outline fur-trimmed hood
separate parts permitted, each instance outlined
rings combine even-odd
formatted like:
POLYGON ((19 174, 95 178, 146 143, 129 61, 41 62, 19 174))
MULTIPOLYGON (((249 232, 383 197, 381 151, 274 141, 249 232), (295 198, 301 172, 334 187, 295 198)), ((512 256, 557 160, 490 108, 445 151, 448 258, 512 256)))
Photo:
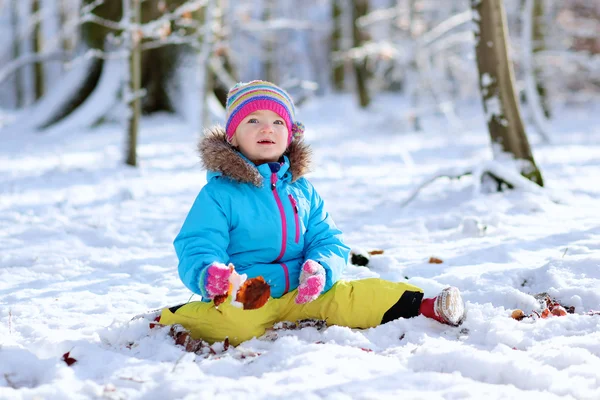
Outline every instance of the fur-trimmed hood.
MULTIPOLYGON (((231 144, 227 142, 225 129, 219 126, 216 126, 211 128, 205 129, 204 134, 198 144, 198 149, 203 166, 209 171, 216 172, 236 181, 246 183, 250 183, 258 187, 262 187, 264 179, 256 166, 250 162, 237 151, 231 144)), ((284 155, 288 157, 290 164, 291 179, 293 183, 310 170, 311 152, 310 147, 301 140, 294 140, 288 147, 284 155)))

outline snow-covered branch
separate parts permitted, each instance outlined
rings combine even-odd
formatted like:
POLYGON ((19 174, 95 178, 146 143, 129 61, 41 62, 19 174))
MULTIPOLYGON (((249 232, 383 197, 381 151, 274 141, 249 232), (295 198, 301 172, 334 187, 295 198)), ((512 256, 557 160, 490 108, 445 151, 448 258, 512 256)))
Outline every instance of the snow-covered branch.
POLYGON ((233 87, 236 83, 235 79, 229 74, 223 65, 222 59, 217 56, 211 56, 209 62, 210 68, 215 74, 217 78, 221 83, 225 87, 233 87))
POLYGON ((455 15, 449 18, 427 32, 419 38, 419 42, 421 46, 427 46, 434 42, 438 40, 443 36, 450 31, 454 29, 462 26, 468 23, 472 20, 472 13, 470 9, 461 13, 455 15))
POLYGON ((459 179, 466 176, 473 176, 475 181, 474 188, 474 192, 480 192, 482 189, 482 184, 486 176, 491 177, 497 185, 532 193, 543 194, 548 194, 543 188, 516 172, 514 168, 493 160, 489 160, 477 165, 444 169, 440 170, 426 179, 410 193, 408 197, 400 204, 401 208, 405 207, 416 198, 423 189, 440 178, 459 179))
POLYGON ((252 32, 264 32, 275 31, 284 29, 303 30, 321 30, 330 31, 333 27, 332 23, 324 23, 316 24, 312 21, 308 20, 301 20, 293 19, 280 18, 276 19, 272 19, 267 21, 253 21, 244 23, 239 29, 252 32))
POLYGON ((358 18, 356 21, 357 26, 361 29, 365 29, 372 25, 385 21, 393 20, 399 16, 399 11, 397 7, 391 7, 393 8, 382 9, 378 9, 371 12, 364 16, 358 18))
POLYGON ((94 23, 100 25, 109 29, 117 30, 121 30, 125 28, 120 22, 117 22, 100 17, 92 13, 87 13, 81 18, 80 23, 82 24, 88 22, 94 23))
POLYGON ((163 47, 169 45, 189 45, 197 50, 201 48, 198 42, 198 38, 194 36, 187 36, 171 35, 166 38, 158 40, 153 41, 149 41, 142 43, 140 47, 142 51, 163 47))
POLYGON ((25 54, 17 58, 12 60, 0 69, 0 83, 4 81, 8 77, 17 70, 22 67, 29 64, 54 60, 58 60, 65 61, 69 58, 71 54, 67 52, 62 52, 58 52, 46 53, 39 53, 25 54))

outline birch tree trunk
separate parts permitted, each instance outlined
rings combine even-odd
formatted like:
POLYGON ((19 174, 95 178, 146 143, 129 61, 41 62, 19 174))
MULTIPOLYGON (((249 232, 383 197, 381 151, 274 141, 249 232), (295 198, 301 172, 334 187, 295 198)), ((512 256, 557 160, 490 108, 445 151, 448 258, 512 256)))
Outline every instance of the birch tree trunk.
MULTIPOLYGON (((543 0, 534 0, 533 11, 533 43, 532 56, 539 52, 546 50, 545 43, 544 5, 543 0)), ((543 80, 540 68, 535 63, 535 58, 533 56, 534 72, 536 83, 536 87, 544 114, 546 118, 551 118, 551 113, 547 95, 546 85, 543 80)))
MULTIPOLYGON (((367 61, 366 56, 363 60, 355 61, 354 64, 356 80, 356 88, 359 99, 360 106, 364 108, 368 106, 371 100, 369 95, 367 83, 368 78, 367 61)), ((368 13, 368 0, 353 0, 353 44, 355 48, 361 46, 364 42, 364 32, 357 26, 357 20, 368 13)))
MULTIPOLYGON (((202 77, 201 81, 202 87, 201 91, 202 95, 202 105, 200 126, 206 128, 212 124, 209 103, 209 99, 212 95, 215 84, 215 77, 210 66, 210 60, 214 51, 214 29, 207 29, 202 38, 202 47, 199 56, 199 65, 202 70, 202 77)), ((214 23, 218 23, 217 18, 221 18, 216 9, 220 6, 219 0, 208 0, 208 3, 202 14, 202 22, 205 27, 210 27, 214 23)))
POLYGON ((418 16, 416 10, 416 0, 408 0, 409 22, 409 33, 412 43, 412 51, 411 60, 406 71, 405 80, 411 107, 415 110, 411 120, 413 131, 421 131, 423 130, 419 114, 420 100, 420 91, 421 89, 419 85, 420 81, 419 72, 417 66, 417 62, 418 52, 422 50, 414 45, 417 41, 416 25, 418 16))
POLYGON ((123 0, 123 20, 129 28, 122 34, 125 36, 124 45, 125 49, 129 52, 127 82, 128 89, 126 94, 128 102, 127 125, 127 153, 126 164, 133 166, 137 166, 137 144, 138 138, 139 122, 141 115, 141 100, 140 96, 141 84, 141 51, 140 47, 141 37, 138 36, 138 28, 141 23, 141 0, 123 0))
MULTIPOLYGON (((523 55, 522 58, 522 66, 524 77, 526 103, 531 114, 536 129, 545 142, 550 142, 550 128, 547 122, 548 111, 544 106, 547 100, 540 95, 545 95, 545 88, 541 80, 541 71, 535 64, 533 57, 535 50, 535 34, 536 26, 535 3, 539 3, 539 0, 524 0, 522 16, 523 21, 521 38, 523 55)), ((538 40, 543 38, 538 37, 538 40)))
MULTIPOLYGON (((20 44, 19 25, 18 0, 12 0, 11 4, 10 4, 12 32, 13 36, 12 41, 13 44, 12 49, 12 53, 13 59, 17 59, 21 54, 20 44)), ((15 73, 15 84, 16 106, 18 108, 22 107, 24 103, 24 99, 22 83, 21 72, 19 68, 15 73)))
POLYGON ((471 5, 475 26, 476 52, 477 64, 479 72, 479 84, 482 96, 484 110, 486 114, 488 127, 494 149, 494 157, 500 156, 498 146, 503 152, 512 154, 516 160, 526 161, 519 164, 520 174, 543 187, 543 181, 541 173, 535 163, 525 131, 518 104, 515 94, 513 69, 507 52, 507 30, 506 17, 502 0, 471 0, 471 5))
MULTIPOLYGON (((264 75, 266 80, 272 82, 276 82, 274 63, 274 50, 276 41, 276 37, 272 30, 268 30, 269 34, 265 35, 265 42, 264 69, 264 75)), ((275 5, 273 0, 263 0, 263 18, 264 22, 268 24, 272 17, 273 10, 275 5)))
MULTIPOLYGON (((331 39, 331 47, 332 53, 338 52, 342 49, 341 42, 343 36, 342 33, 342 22, 343 24, 342 15, 343 15, 339 0, 332 0, 332 13, 333 23, 331 39)), ((333 84, 333 88, 338 91, 343 91, 344 87, 344 62, 340 60, 339 62, 333 62, 333 69, 332 74, 333 84)))
MULTIPOLYGON (((44 93, 44 67, 42 62, 35 62, 34 69, 34 82, 35 100, 41 98, 44 93)), ((33 40, 33 52, 36 54, 40 54, 43 52, 42 35, 42 31, 41 27, 42 21, 37 22, 35 25, 32 38, 33 40)), ((40 0, 32 0, 32 14, 37 15, 40 10, 40 0)))

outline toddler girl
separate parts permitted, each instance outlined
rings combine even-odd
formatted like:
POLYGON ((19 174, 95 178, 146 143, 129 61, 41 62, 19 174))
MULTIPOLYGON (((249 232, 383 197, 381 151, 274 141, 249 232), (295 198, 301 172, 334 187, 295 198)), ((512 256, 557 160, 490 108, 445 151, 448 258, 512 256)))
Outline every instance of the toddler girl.
POLYGON ((447 288, 436 298, 423 300, 423 291, 416 286, 377 279, 338 282, 348 260, 349 250, 317 191, 305 177, 310 165, 310 148, 302 141, 303 125, 295 120, 294 102, 285 91, 270 82, 254 81, 235 85, 229 92, 226 107, 227 120, 225 128, 216 127, 207 131, 199 144, 200 155, 207 172, 207 183, 199 193, 174 243, 179 262, 179 274, 183 282, 191 291, 200 295, 202 300, 162 310, 160 324, 179 323, 189 330, 194 338, 201 338, 210 342, 225 340, 226 336, 235 345, 254 336, 259 336, 276 322, 309 318, 324 319, 327 323, 365 329, 402 317, 412 317, 421 314, 451 325, 459 325, 464 317, 464 305, 457 288, 447 288), (243 310, 227 302, 216 307, 212 300, 229 292, 232 270, 228 264, 233 264, 236 272, 251 278, 262 277, 270 287, 271 298, 264 307, 254 310, 243 310))

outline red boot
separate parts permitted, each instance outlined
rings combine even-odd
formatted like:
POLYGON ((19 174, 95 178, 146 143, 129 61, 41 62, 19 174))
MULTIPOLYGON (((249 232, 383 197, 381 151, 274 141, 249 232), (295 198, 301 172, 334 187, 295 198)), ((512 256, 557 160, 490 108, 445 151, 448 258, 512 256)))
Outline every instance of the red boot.
POLYGON ((453 326, 459 326, 464 321, 466 314, 463 300, 458 289, 455 287, 447 287, 437 297, 424 299, 420 306, 419 313, 425 316, 436 320, 441 323, 453 326))

